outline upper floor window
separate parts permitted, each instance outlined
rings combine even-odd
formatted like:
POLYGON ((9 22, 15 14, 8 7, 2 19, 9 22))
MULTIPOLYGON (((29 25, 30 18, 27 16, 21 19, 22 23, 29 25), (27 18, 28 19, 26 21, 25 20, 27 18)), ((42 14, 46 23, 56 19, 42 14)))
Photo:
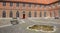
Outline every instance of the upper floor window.
POLYGON ((18 3, 17 1, 16 6, 19 7, 19 2, 18 3))
POLYGON ((6 6, 6 2, 3 2, 3 6, 6 6))
POLYGON ((29 4, 29 7, 31 7, 31 4, 29 4))
POLYGON ((10 6, 13 6, 13 4, 14 3, 10 2, 10 6))
POLYGON ((43 6, 46 7, 46 5, 43 6))
POLYGON ((42 7, 42 5, 39 6, 42 7))
POLYGON ((25 7, 25 3, 23 3, 23 7, 25 7))
POLYGON ((37 7, 37 4, 34 4, 34 7, 37 7))

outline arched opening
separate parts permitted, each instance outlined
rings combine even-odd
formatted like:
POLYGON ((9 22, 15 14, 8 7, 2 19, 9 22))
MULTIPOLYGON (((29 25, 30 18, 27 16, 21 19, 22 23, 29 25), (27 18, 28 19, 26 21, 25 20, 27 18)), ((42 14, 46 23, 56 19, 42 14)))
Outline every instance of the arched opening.
POLYGON ((34 15, 34 17, 37 17, 37 12, 35 10, 34 15))
POLYGON ((25 11, 23 11, 23 19, 25 19, 25 11))
POLYGON ((31 17, 31 10, 29 13, 29 17, 31 17))
POLYGON ((46 11, 44 11, 44 17, 46 17, 46 11))
POLYGON ((11 10, 10 13, 10 17, 13 17, 13 14, 11 10))
POLYGON ((2 16, 3 17, 5 18, 6 17, 6 13, 7 12, 3 11, 2 16))
POLYGON ((16 17, 19 17, 19 12, 17 10, 16 15, 16 17))
POLYGON ((40 10, 40 17, 42 17, 42 12, 40 10))

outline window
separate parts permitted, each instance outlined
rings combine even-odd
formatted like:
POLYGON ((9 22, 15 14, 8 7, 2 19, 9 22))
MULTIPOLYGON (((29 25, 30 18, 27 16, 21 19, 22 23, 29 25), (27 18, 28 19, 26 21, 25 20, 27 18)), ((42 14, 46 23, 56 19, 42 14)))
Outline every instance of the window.
POLYGON ((43 5, 40 5, 41 8, 43 5))
POLYGON ((31 10, 29 13, 29 17, 31 17, 31 10))
POLYGON ((46 5, 43 6, 46 7, 46 5))
POLYGON ((52 7, 55 7, 55 4, 52 4, 52 7))
POLYGON ((6 17, 6 13, 7 12, 3 11, 2 17, 6 17))
POLYGON ((19 12, 17 10, 16 15, 16 17, 19 17, 19 12))
POLYGON ((18 3, 17 1, 16 6, 19 7, 19 2, 18 3))
POLYGON ((34 15, 34 17, 37 17, 37 12, 35 10, 34 15))
POLYGON ((3 2, 3 6, 6 6, 6 2, 3 2))
POLYGON ((42 17, 42 12, 40 12, 40 17, 42 17))
POLYGON ((13 14, 11 10, 10 13, 10 17, 13 17, 13 14))
POLYGON ((25 7, 25 3, 23 3, 23 7, 25 7))
POLYGON ((14 3, 10 2, 10 6, 13 6, 13 4, 14 3))
POLYGON ((25 14, 25 11, 23 11, 23 14, 25 14))
POLYGON ((46 11, 44 11, 44 17, 46 17, 46 11))
POLYGON ((31 4, 29 4, 29 7, 31 7, 31 4))

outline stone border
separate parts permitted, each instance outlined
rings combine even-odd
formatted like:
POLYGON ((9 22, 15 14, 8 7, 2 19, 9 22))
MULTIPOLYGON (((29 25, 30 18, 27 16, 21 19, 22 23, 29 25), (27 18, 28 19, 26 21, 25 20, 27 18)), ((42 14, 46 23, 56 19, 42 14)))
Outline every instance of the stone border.
MULTIPOLYGON (((38 30, 34 29, 30 29, 28 28, 34 26, 32 25, 31 25, 26 28, 29 30, 37 31, 38 33, 38 31, 45 32, 55 32, 56 30, 56 26, 54 26, 54 31, 48 31, 38 30)), ((34 23, 34 25, 35 25, 35 24, 34 23)))

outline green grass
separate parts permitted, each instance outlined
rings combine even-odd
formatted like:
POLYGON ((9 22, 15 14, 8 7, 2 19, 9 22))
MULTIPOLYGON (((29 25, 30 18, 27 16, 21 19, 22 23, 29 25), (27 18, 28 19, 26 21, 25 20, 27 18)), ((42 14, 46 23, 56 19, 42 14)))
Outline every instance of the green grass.
POLYGON ((54 26, 44 25, 34 25, 28 28, 31 29, 39 30, 48 31, 53 31, 54 29, 53 30, 54 26))

